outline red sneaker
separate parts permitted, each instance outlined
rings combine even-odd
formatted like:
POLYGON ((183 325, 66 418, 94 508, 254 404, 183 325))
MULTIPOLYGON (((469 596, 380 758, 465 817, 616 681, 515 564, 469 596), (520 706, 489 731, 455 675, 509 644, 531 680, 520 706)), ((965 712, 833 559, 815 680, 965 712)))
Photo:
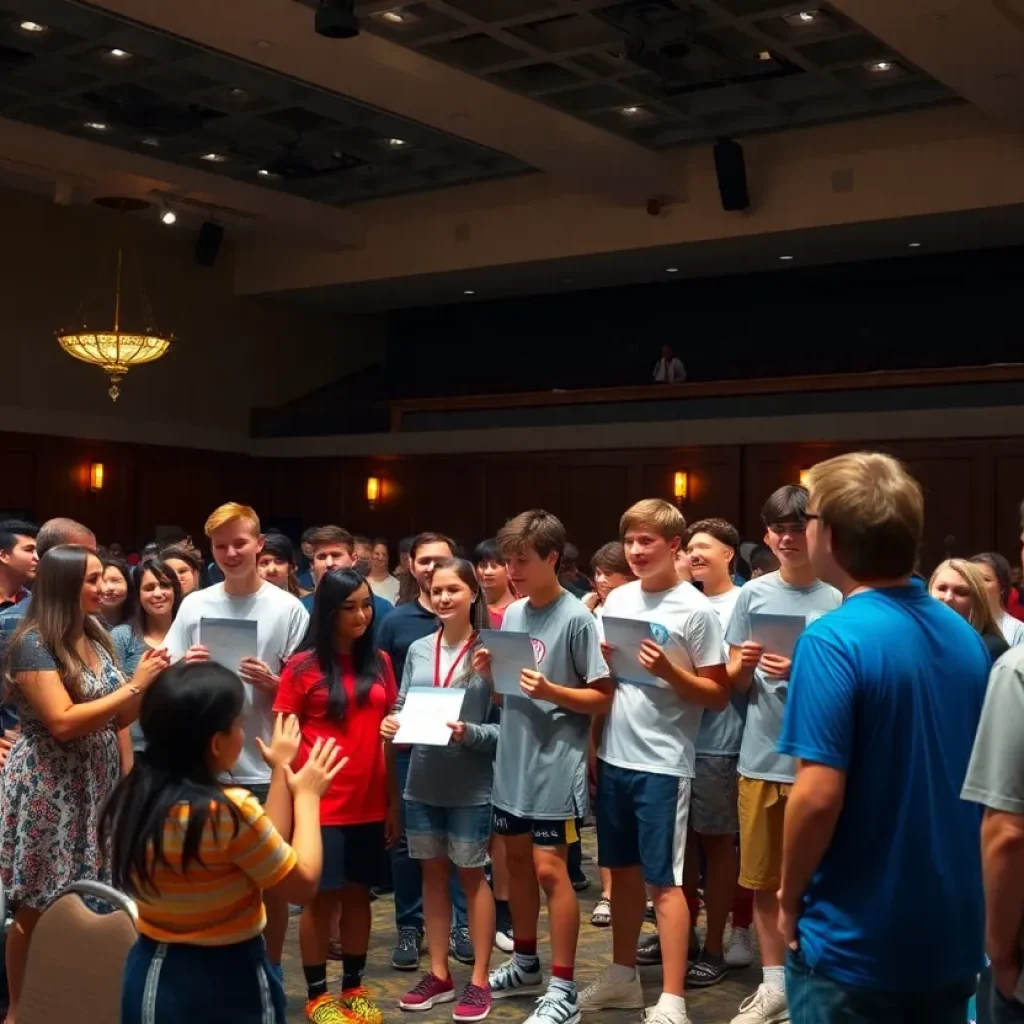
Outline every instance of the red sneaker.
POLYGON ((438 1004, 454 1001, 455 997, 453 980, 450 976, 443 980, 436 977, 432 972, 425 973, 419 983, 403 996, 399 1001, 400 1009, 413 1012, 428 1011, 438 1004))
POLYGON ((453 1020, 462 1024, 468 1024, 484 1020, 489 1014, 491 1010, 492 998, 490 989, 477 986, 471 983, 465 988, 453 1012, 453 1020))

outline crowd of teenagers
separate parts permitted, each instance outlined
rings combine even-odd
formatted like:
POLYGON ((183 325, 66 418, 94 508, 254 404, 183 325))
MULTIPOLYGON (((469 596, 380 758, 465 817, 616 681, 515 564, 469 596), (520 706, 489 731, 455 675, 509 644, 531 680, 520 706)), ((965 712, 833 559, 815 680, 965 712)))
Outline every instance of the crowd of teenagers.
POLYGON ((732 1024, 964 1024, 976 990, 979 1020, 1024 1022, 1024 631, 1009 563, 996 553, 943 561, 927 581, 917 572, 925 509, 920 486, 894 458, 859 452, 816 465, 806 487, 784 485, 763 503, 764 545, 743 560, 736 527, 717 517, 688 524, 675 504, 646 498, 623 512, 617 538, 594 553, 592 585, 554 514, 534 508, 511 519, 467 558, 445 534, 425 532, 405 543, 393 576, 387 546, 326 525, 302 535, 302 565, 282 534, 263 535, 256 511, 230 502, 209 516, 210 567, 186 538, 149 548, 129 565, 74 520, 0 523, 0 632, 4 686, 0 748, 0 876, 13 918, 6 940, 7 1024, 16 1024, 28 953, 38 919, 72 881, 107 881, 137 901, 139 937, 126 962, 122 1000, 124 1024, 285 1024, 282 949, 295 911, 310 1024, 381 1024, 384 1014, 451 1004, 455 1022, 483 1021, 496 999, 531 998, 527 1024, 577 1024, 589 1010, 642 1010, 647 1024, 687 1024, 686 989, 711 986, 759 957, 763 981, 738 1007, 732 1024), (580 827, 594 814, 602 891, 589 924, 611 931, 611 961, 585 989, 574 983, 580 927, 580 827), (396 1007, 381 1005, 364 981, 375 893, 394 890, 393 969, 422 973, 396 1007), (447 744, 402 745, 401 728, 422 695, 463 690, 447 744), (228 668, 202 642, 211 619, 255 622, 255 651, 228 668), (528 635, 535 662, 499 694, 495 679, 498 630, 528 635), (661 965, 661 995, 646 1009, 638 968, 661 965), (547 901, 550 963, 546 972, 537 948, 541 898, 547 901), (340 990, 328 989, 328 962, 341 961, 340 990), (449 961, 469 967, 458 987, 449 961), (510 956, 492 970, 493 947, 510 956), (658 930, 641 939, 645 916, 658 930))

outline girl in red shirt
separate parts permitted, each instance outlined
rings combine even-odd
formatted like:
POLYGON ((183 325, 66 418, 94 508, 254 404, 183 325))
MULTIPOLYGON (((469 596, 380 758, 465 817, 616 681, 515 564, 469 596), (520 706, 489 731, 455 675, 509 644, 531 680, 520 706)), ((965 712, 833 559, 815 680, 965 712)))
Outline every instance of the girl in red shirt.
POLYGON ((318 585, 307 635, 285 667, 273 709, 298 717, 303 738, 295 768, 303 764, 316 740, 333 738, 347 765, 321 799, 320 814, 324 868, 318 893, 303 911, 300 922, 300 952, 308 988, 307 1019, 313 1024, 353 1024, 353 1017, 366 1024, 382 1024, 383 1014, 362 983, 371 926, 370 888, 387 884, 386 847, 394 834, 396 808, 393 804, 379 729, 397 698, 397 687, 389 656, 373 648, 371 629, 373 615, 371 591, 363 576, 348 568, 327 573, 318 585), (344 951, 342 993, 337 999, 327 991, 326 966, 332 923, 341 908, 340 940, 344 951))

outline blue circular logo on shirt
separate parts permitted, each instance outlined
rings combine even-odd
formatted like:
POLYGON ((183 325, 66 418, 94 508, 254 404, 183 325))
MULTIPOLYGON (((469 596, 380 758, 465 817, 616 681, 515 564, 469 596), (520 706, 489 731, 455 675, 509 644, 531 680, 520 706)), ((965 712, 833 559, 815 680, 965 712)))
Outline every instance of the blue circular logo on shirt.
POLYGON ((653 622, 649 624, 651 633, 655 643, 659 646, 665 646, 670 639, 670 635, 668 629, 661 625, 653 622))

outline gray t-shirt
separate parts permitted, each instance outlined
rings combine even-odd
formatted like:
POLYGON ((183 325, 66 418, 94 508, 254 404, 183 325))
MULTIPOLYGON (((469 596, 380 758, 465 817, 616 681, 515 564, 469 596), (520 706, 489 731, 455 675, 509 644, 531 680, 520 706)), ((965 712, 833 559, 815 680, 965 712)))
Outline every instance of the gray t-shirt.
MULTIPOLYGON (((758 666, 754 672, 748 696, 748 706, 738 768, 740 775, 748 778, 791 784, 795 778, 796 760, 777 751, 789 689, 789 679, 769 679, 758 666)), ((802 616, 808 624, 841 604, 841 593, 820 580, 805 588, 794 587, 783 581, 778 571, 751 581, 741 588, 725 637, 730 647, 738 647, 752 638, 751 615, 755 613, 795 616, 802 616)))
MULTIPOLYGON (((588 794, 586 769, 590 716, 515 696, 504 697, 495 768, 493 803, 495 807, 517 817, 540 820, 566 820, 586 815, 588 794)), ((552 684, 578 688, 611 676, 601 653, 595 618, 577 598, 565 591, 553 602, 541 608, 533 608, 525 598, 513 603, 506 610, 502 625, 503 630, 527 632, 533 643, 538 668, 552 684)))
MULTIPOLYGON (((497 744, 499 727, 494 716, 490 683, 472 670, 472 649, 458 662, 449 686, 466 690, 459 720, 466 722, 466 734, 462 743, 450 743, 447 747, 413 746, 404 795, 405 799, 436 806, 451 807, 468 807, 489 804, 491 800, 494 755, 497 744)), ((411 686, 430 687, 434 685, 435 663, 439 633, 435 632, 414 642, 407 651, 400 692, 392 713, 397 715, 404 705, 407 692, 411 686)), ((440 679, 445 680, 461 649, 441 644, 440 679)))
MULTIPOLYGON (((978 803, 995 811, 1024 816, 1024 647, 1015 647, 1000 658, 992 669, 982 713, 962 794, 963 799, 978 803)), ((1015 993, 1017 1000, 1024 1002, 1024 974, 1021 975, 1015 993)), ((1024 954, 1024 931, 1019 944, 1024 954)))
MULTIPOLYGON (((185 597, 164 643, 173 662, 180 659, 191 646, 200 643, 200 622, 202 618, 225 618, 257 621, 257 656, 277 675, 303 638, 308 622, 308 614, 297 598, 272 584, 264 582, 257 592, 239 597, 226 594, 223 583, 193 593, 185 597)), ((231 775, 232 781, 244 786, 269 784, 271 774, 256 744, 257 736, 268 743, 272 733, 274 693, 258 690, 243 681, 245 701, 242 717, 245 739, 242 751, 231 775)))
MULTIPOLYGON (((738 756, 740 752, 747 705, 747 695, 732 689, 729 704, 722 711, 704 710, 695 745, 697 756, 738 756)), ((733 587, 724 593, 708 598, 719 619, 724 639, 735 606, 741 592, 739 587, 733 587)), ((729 645, 723 642, 725 661, 729 661, 729 645)))
MULTIPOLYGON (((605 763, 628 770, 693 778, 695 774, 695 742, 705 708, 680 697, 668 683, 659 679, 655 685, 640 685, 618 677, 613 701, 603 733, 599 757, 605 763)), ((724 663, 722 634, 719 620, 707 598, 688 582, 681 582, 667 590, 653 593, 644 590, 639 580, 615 588, 606 599, 602 615, 650 622, 650 632, 672 663, 690 672, 724 663)))

